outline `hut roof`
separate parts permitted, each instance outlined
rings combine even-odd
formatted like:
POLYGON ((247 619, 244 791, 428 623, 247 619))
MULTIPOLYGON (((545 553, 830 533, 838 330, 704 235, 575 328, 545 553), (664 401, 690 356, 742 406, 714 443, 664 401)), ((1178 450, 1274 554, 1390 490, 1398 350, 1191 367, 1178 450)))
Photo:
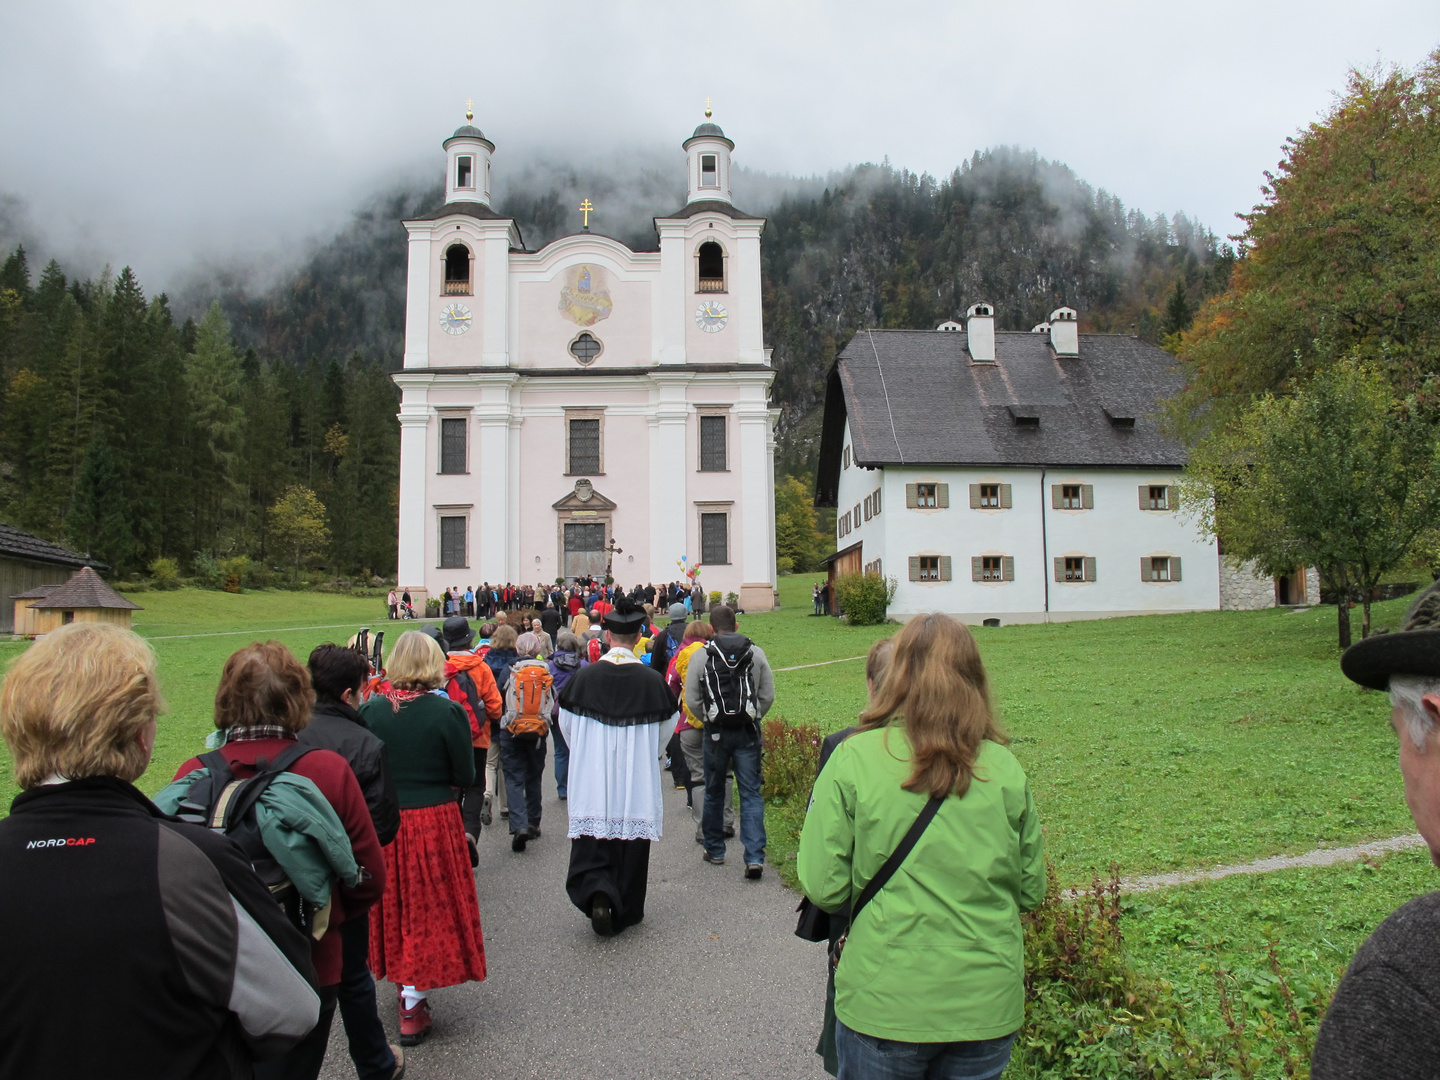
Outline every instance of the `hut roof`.
POLYGON ((120 596, 91 567, 84 567, 64 584, 55 587, 42 598, 31 604, 30 608, 57 609, 84 609, 103 608, 141 610, 140 606, 120 596))
POLYGON ((87 557, 41 539, 7 524, 0 523, 0 555, 31 561, 81 567, 90 563, 87 557))
POLYGON ((11 600, 43 598, 60 586, 56 582, 35 587, 18 594, 12 595, 11 600))

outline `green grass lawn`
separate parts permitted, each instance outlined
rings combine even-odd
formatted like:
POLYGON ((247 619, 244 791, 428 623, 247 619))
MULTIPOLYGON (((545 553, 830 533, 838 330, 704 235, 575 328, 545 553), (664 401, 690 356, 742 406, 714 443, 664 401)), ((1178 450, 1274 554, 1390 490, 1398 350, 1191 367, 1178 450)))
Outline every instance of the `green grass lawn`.
MULTIPOLYGON (((213 698, 225 659, 237 649, 257 639, 278 639, 304 660, 315 646, 326 641, 345 641, 363 624, 397 633, 400 624, 387 624, 383 598, 358 598, 333 594, 259 591, 240 594, 185 589, 176 591, 133 594, 131 598, 145 609, 134 614, 134 630, 151 640, 157 654, 159 677, 168 708, 159 725, 154 760, 138 786, 151 795, 164 786, 182 762, 203 749, 203 739, 213 728, 213 698)), ((5 813, 16 792, 7 751, 0 743, 0 807, 5 813)), ((21 642, 0 644, 0 662, 6 663, 29 645, 21 642)))
MULTIPOLYGON (((1125 875, 1238 861, 1414 832, 1403 799, 1385 698, 1345 681, 1339 670, 1333 607, 1308 611, 1221 612, 976 629, 997 708, 1033 785, 1049 852, 1064 884, 1082 881, 1116 863, 1125 875)), ((830 619, 808 617, 809 578, 783 579, 781 611, 742 618, 743 629, 763 645, 775 668, 861 654, 877 639, 896 627, 850 628, 830 619)), ((865 701, 862 662, 778 673, 776 715, 831 731, 852 723, 865 701)), ((1398 621, 1407 600, 1377 605, 1377 626, 1398 621)))

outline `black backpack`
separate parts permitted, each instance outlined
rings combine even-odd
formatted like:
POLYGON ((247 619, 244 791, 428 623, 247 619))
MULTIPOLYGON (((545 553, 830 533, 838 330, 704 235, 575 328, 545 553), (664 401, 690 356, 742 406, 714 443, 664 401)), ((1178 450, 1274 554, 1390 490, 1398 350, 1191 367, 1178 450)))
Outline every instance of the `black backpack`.
POLYGON ((706 727, 724 730, 742 729, 758 723, 761 714, 753 675, 752 644, 743 634, 719 634, 704 646, 707 662, 701 685, 703 713, 701 717, 706 727))
POLYGON ((200 764, 208 770, 208 776, 195 781, 175 814, 180 820, 204 826, 223 833, 239 846, 257 874, 294 925, 310 936, 314 923, 315 907, 303 898, 265 845, 256 820, 255 806, 272 781, 315 747, 296 744, 269 761, 262 757, 256 762, 256 775, 247 779, 237 779, 228 761, 219 750, 200 756, 200 764))

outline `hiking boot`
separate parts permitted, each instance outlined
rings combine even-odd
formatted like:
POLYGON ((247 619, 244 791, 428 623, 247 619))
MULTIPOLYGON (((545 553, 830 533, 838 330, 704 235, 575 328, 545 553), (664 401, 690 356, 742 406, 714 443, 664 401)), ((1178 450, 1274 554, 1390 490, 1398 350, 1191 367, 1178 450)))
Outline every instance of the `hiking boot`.
POLYGON ((500 810, 500 817, 508 819, 510 812, 507 807, 500 810))
POLYGON ((539 825, 532 825, 527 829, 528 833, 529 839, 534 840, 541 838, 541 831, 539 825))
POLYGON ((489 827, 492 823, 492 796, 488 794, 484 796, 481 814, 481 823, 483 827, 489 827))
POLYGON ((395 1064, 394 1071, 391 1075, 390 1080, 402 1080, 406 1070, 406 1066, 403 1049, 399 1045, 393 1044, 388 1044, 395 1060, 395 1064))
POLYGON ((402 1047, 418 1045, 429 1035, 432 1027, 432 1021, 428 1007, 428 1001, 424 999, 418 1001, 413 1009, 405 1009, 403 996, 399 1008, 400 1024, 400 1043, 402 1047))
POLYGON ((530 834, 528 829, 524 829, 512 834, 511 846, 513 852, 525 852, 527 842, 530 838, 530 834))
POLYGON ((718 866, 724 865, 725 861, 724 856, 713 856, 706 851, 702 856, 703 861, 710 864, 718 866))
POLYGON ((474 869, 478 867, 479 858, 476 838, 466 833, 466 840, 471 867, 474 869))
POLYGON ((608 898, 600 896, 593 900, 591 918, 592 928, 597 935, 610 937, 613 933, 613 913, 608 898))
POLYGON ((736 834, 736 831, 734 827, 724 827, 722 836, 727 839, 734 838, 736 834))
POLYGON ((748 880, 760 880, 763 873, 763 864, 747 864, 745 871, 745 878, 748 880))

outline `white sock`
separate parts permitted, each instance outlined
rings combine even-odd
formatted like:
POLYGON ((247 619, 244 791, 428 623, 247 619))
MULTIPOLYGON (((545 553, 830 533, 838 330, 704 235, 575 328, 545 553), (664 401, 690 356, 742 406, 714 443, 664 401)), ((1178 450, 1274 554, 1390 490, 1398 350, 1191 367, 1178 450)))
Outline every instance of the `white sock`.
POLYGON ((408 1010, 414 1009, 419 1002, 427 999, 427 992, 422 990, 418 990, 413 986, 406 985, 402 987, 402 994, 404 1001, 404 1007, 408 1010))

